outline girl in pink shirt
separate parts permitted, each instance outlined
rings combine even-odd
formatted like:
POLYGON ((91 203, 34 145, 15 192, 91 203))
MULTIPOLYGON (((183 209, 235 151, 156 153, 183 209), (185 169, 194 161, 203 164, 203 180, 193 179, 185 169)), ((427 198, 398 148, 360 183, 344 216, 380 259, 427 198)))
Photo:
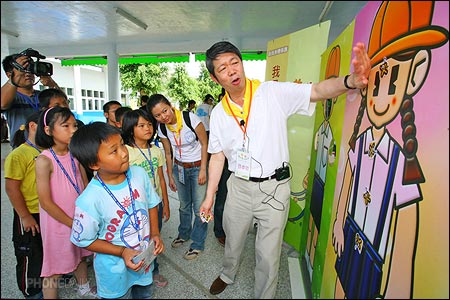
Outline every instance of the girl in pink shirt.
POLYGON ((84 189, 88 182, 85 170, 74 157, 70 154, 68 146, 73 134, 77 129, 77 123, 73 114, 69 108, 56 106, 45 111, 40 115, 36 139, 36 144, 44 149, 36 160, 36 180, 39 199, 40 221, 44 255, 41 275, 43 279, 43 293, 45 299, 58 299, 58 280, 61 275, 73 272, 78 284, 78 294, 83 297, 96 297, 96 291, 90 287, 87 276, 87 265, 84 257, 91 255, 92 253, 71 243, 70 238, 76 198, 84 189))

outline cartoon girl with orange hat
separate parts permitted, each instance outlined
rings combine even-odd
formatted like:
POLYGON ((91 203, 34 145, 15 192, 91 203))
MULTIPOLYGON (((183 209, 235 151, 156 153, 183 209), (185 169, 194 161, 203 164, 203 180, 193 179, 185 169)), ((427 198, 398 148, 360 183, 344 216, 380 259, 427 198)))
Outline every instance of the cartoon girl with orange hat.
POLYGON ((336 263, 337 279, 334 298, 412 298, 414 261, 417 243, 419 206, 422 196, 420 185, 425 179, 416 156, 418 145, 413 107, 413 96, 419 91, 426 79, 431 63, 431 49, 439 47, 448 42, 448 31, 442 27, 430 25, 433 14, 434 3, 430 1, 384 1, 380 6, 373 23, 369 42, 368 53, 371 60, 372 67, 367 88, 361 91, 362 99, 354 127, 354 132, 349 142, 350 146, 333 229, 332 241, 337 257, 336 263), (401 114, 403 148, 391 135, 386 127, 401 114), (358 135, 359 129, 365 110, 371 126, 358 135))

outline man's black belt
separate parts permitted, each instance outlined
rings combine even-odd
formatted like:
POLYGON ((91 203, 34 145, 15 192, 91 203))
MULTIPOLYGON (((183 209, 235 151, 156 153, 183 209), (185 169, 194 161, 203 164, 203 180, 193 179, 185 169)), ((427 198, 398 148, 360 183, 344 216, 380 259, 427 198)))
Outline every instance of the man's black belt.
POLYGON ((276 177, 275 173, 274 175, 273 175, 269 177, 250 177, 249 180, 253 182, 263 182, 268 180, 275 179, 276 177))
MULTIPOLYGON (((256 182, 263 182, 269 180, 274 179, 276 178, 276 174, 273 175, 269 177, 251 177, 250 176, 249 181, 256 182)), ((233 171, 232 173, 234 173, 233 171)))

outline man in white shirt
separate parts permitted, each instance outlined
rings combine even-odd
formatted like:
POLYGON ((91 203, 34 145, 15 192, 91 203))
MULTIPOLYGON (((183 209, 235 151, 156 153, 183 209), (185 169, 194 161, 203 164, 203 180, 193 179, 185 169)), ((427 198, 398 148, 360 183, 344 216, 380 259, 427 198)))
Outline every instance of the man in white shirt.
POLYGON ((255 243, 256 266, 255 271, 255 298, 274 298, 276 290, 283 235, 288 216, 290 200, 289 171, 289 158, 287 134, 287 119, 294 114, 311 114, 313 110, 309 103, 333 98, 345 93, 350 89, 362 89, 367 86, 371 65, 364 43, 357 43, 353 49, 355 55, 352 61, 354 72, 344 77, 331 78, 317 83, 304 84, 270 81, 262 83, 246 78, 240 50, 226 40, 215 44, 206 51, 206 66, 213 81, 224 87, 226 92, 221 102, 215 106, 211 114, 208 151, 211 155, 209 163, 207 191, 199 212, 211 217, 214 198, 226 158, 231 175, 227 181, 228 192, 223 217, 223 226, 226 236, 222 271, 209 288, 212 295, 220 294, 228 285, 234 283, 246 237, 254 219, 259 220, 255 243))

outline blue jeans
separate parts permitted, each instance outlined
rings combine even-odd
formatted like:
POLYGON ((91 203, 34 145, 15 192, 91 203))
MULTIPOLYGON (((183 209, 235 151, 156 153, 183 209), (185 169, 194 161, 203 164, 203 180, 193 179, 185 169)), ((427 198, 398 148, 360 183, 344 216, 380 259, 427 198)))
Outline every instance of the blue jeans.
POLYGON ((191 239, 192 243, 190 248, 203 251, 206 237, 207 235, 207 223, 202 222, 199 215, 199 209, 205 197, 206 193, 207 184, 201 185, 198 184, 198 176, 200 171, 200 167, 184 168, 184 178, 185 184, 179 183, 178 168, 181 167, 174 163, 173 168, 173 174, 176 184, 178 192, 178 198, 180 202, 179 214, 180 222, 178 229, 178 237, 186 240, 191 239), (191 220, 194 212, 194 222, 191 220))
POLYGON ((134 285, 128 290, 126 294, 121 297, 117 298, 118 299, 152 299, 153 292, 153 288, 152 284, 146 286, 134 285))

